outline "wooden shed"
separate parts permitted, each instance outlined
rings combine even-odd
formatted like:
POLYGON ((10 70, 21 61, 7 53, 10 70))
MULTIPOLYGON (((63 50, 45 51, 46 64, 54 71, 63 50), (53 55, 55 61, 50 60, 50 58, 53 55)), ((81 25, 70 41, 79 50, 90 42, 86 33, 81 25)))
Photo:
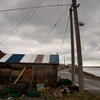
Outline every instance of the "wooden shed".
POLYGON ((50 87, 54 86, 57 81, 57 67, 59 63, 59 55, 40 55, 24 54, 6 54, 2 52, 0 54, 0 82, 1 86, 3 84, 8 84, 14 82, 15 80, 19 75, 23 69, 24 68, 26 67, 26 69, 19 80, 17 82, 27 83, 34 85, 38 84, 39 83, 44 83, 45 86, 50 86, 50 87))

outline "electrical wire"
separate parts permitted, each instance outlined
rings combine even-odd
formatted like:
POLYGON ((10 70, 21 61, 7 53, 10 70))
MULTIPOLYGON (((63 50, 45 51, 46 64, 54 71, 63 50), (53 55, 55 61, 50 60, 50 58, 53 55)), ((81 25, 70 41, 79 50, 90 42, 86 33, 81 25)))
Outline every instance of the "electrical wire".
POLYGON ((69 21, 70 16, 68 16, 67 24, 66 27, 65 32, 63 37, 62 44, 60 49, 60 53, 58 54, 61 54, 61 52, 63 45, 65 38, 67 32, 69 21))
MULTIPOLYGON (((62 20, 62 18, 59 24, 59 34, 61 32, 62 20)), ((62 14, 62 5, 60 8, 60 17, 62 14)), ((61 0, 61 5, 63 1, 64 0, 61 0)))
MULTIPOLYGON (((57 21, 59 18, 59 6, 58 7, 58 11, 57 16, 57 21)), ((59 35, 59 25, 57 25, 57 32, 59 35)), ((58 1, 58 5, 60 4, 59 1, 59 0, 58 1)))
MULTIPOLYGON (((39 47, 34 54, 35 55, 39 50, 46 40, 54 29, 60 21, 61 19, 65 14, 68 9, 68 6, 67 8, 59 19, 51 30, 43 41, 40 45, 39 47)), ((31 59, 32 59, 32 58, 31 57, 31 59)))
POLYGON ((81 4, 82 0, 80 0, 79 4, 81 4))
POLYGON ((53 7, 62 6, 71 5, 69 4, 63 4, 61 5, 50 5, 44 6, 34 7, 30 7, 20 8, 10 9, 0 10, 0 12, 4 12, 11 11, 20 10, 31 9, 36 8, 40 8, 53 7))
MULTIPOLYGON (((36 10, 33 12, 33 14, 28 18, 28 20, 20 27, 19 30, 17 30, 15 33, 13 33, 29 14, 33 10, 33 8, 29 12, 16 27, 3 41, 0 42, 1 45, 2 43, 18 32, 17 32, 20 31, 20 30, 30 19, 35 13, 37 11, 38 8, 36 8, 36 10), (13 34, 12 33, 13 33, 13 34), (11 35, 12 34, 12 35, 11 35)), ((35 6, 39 3, 40 0, 35 4, 35 6)), ((43 2, 43 0, 41 2, 38 7, 41 5, 41 3, 43 2)))
MULTIPOLYGON (((21 26, 20 25, 26 18, 31 12, 33 9, 33 7, 27 14, 21 21, 14 29, 2 42, 0 42, 1 45, 8 37, 9 39, 9 36, 19 27, 17 26, 21 26)), ((38 1, 35 5, 34 7, 40 2, 38 1)))
MULTIPOLYGON (((69 15, 67 20, 66 24, 67 23, 65 27, 65 30, 62 42, 59 54, 60 54, 63 47, 64 39, 65 41, 65 36, 67 32, 68 25, 69 21, 69 15)), ((72 5, 72 2, 68 1, 69 4, 71 5, 72 5), (69 3, 69 2, 70 2, 71 3, 69 3)), ((68 8, 67 7, 67 9, 68 9, 68 8)), ((69 33, 69 32, 68 31, 68 33, 69 33)), ((67 35, 68 35, 68 34, 67 33, 67 35)))
MULTIPOLYGON (((9 38, 18 32, 28 21, 28 19, 26 22, 21 28, 12 35, 10 37, 10 34, 12 34, 18 27, 26 18, 30 13, 30 11, 31 13, 34 8, 37 8, 42 7, 40 8, 44 7, 48 7, 59 6, 71 5, 70 4, 66 4, 58 5, 54 5, 42 6, 35 7, 38 3, 40 1, 38 1, 34 7, 23 8, 14 9, 4 10, 0 10, 0 12, 3 11, 18 10, 21 9, 28 9, 32 8, 29 12, 22 20, 15 28, 6 38, 0 42, 0 44, 1 44, 9 38)), ((33 16, 32 14, 31 18, 33 16)), ((29 17, 29 19, 30 19, 30 18, 29 17)))

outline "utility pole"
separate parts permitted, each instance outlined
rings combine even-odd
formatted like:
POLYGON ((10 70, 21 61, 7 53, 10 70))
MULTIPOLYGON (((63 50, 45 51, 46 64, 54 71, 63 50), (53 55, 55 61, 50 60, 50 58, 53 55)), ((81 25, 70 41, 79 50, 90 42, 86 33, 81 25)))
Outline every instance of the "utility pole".
POLYGON ((70 24, 71 38, 71 55, 72 69, 72 85, 75 86, 75 63, 74 50, 74 39, 73 28, 73 24, 72 11, 73 11, 71 7, 69 11, 70 11, 70 24))
POLYGON ((64 57, 64 68, 65 66, 65 55, 64 57))
POLYGON ((78 66, 78 72, 79 86, 79 91, 80 93, 84 93, 84 86, 83 73, 82 59, 81 48, 80 35, 78 20, 77 7, 77 5, 76 0, 72 0, 73 11, 74 13, 74 18, 75 28, 76 38, 77 52, 78 66))

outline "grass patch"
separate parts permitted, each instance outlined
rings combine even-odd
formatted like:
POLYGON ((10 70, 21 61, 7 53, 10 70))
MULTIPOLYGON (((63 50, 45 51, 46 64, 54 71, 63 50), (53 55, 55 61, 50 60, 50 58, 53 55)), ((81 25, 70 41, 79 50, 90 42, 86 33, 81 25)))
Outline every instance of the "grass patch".
MULTIPOLYGON (((62 97, 58 97, 58 98, 53 97, 53 94, 51 93, 59 91, 61 89, 61 87, 58 87, 58 88, 53 88, 49 90, 49 91, 47 90, 45 92, 41 94, 41 98, 45 98, 47 94, 50 95, 48 96, 49 99, 48 100, 100 100, 100 97, 97 97, 96 95, 92 94, 91 92, 87 91, 84 92, 84 94, 82 94, 78 92, 75 92, 75 93, 70 93, 69 95, 65 94, 62 97)), ((47 100, 47 99, 46 99, 47 100)))
POLYGON ((57 67, 57 69, 58 71, 64 69, 61 67, 57 67))

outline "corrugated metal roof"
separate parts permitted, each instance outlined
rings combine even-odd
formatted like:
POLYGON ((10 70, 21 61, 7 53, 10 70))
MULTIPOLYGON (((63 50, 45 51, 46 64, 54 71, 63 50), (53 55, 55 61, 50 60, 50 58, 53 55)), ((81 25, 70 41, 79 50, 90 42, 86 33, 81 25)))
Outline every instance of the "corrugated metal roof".
POLYGON ((0 62, 6 62, 6 60, 10 58, 12 55, 13 54, 6 54, 5 56, 0 59, 0 62))
POLYGON ((31 54, 26 54, 28 55, 24 55, 23 60, 22 58, 20 62, 27 62, 25 63, 30 62, 30 60, 32 57, 32 55, 31 54))
POLYGON ((58 65, 59 61, 59 55, 39 55, 25 54, 5 54, 5 56, 4 54, 2 58, 0 58, 0 62, 13 62, 26 63, 57 63, 58 65))
POLYGON ((0 60, 3 56, 7 55, 2 53, 0 55, 0 60))
POLYGON ((59 63, 59 55, 51 55, 50 58, 50 63, 59 63))
POLYGON ((13 54, 10 58, 5 61, 8 62, 20 62, 20 60, 25 56, 22 54, 13 54))

